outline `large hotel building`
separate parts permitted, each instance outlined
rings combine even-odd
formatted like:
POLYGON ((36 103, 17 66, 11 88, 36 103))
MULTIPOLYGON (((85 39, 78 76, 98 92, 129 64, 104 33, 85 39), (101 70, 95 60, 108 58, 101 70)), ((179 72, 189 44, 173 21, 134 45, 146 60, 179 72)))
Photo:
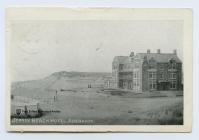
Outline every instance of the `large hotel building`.
POLYGON ((159 48, 156 53, 152 53, 148 49, 146 53, 137 53, 135 56, 134 52, 131 52, 130 56, 116 56, 113 61, 112 64, 112 80, 114 88, 119 88, 132 90, 136 92, 148 91, 155 90, 182 90, 182 63, 177 54, 176 50, 175 49, 173 53, 161 53, 159 48))

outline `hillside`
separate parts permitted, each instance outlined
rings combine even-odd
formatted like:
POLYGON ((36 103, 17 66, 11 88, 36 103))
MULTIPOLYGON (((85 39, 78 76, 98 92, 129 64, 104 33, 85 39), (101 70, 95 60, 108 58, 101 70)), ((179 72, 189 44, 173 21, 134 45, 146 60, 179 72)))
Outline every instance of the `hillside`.
POLYGON ((92 84, 92 87, 99 87, 103 86, 106 77, 111 75, 111 73, 107 73, 87 72, 73 72, 59 71, 61 72, 56 72, 42 79, 27 81, 18 82, 14 82, 12 83, 11 92, 14 95, 18 95, 29 96, 33 97, 35 95, 50 94, 50 92, 54 92, 56 90, 60 91, 61 90, 70 90, 83 88, 87 88, 88 86, 88 84, 92 84))

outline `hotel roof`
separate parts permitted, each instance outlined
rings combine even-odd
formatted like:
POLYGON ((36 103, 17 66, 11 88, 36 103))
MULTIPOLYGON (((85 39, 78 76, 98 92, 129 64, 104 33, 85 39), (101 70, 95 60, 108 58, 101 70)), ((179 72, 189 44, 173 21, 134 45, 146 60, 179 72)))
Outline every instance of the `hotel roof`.
MULTIPOLYGON (((162 63, 166 63, 170 61, 168 60, 172 60, 171 59, 176 61, 177 63, 181 63, 181 61, 177 55, 173 53, 138 53, 134 56, 136 57, 140 57, 138 58, 144 59, 144 57, 147 57, 147 60, 150 60, 152 58, 157 62, 162 63)), ((130 56, 115 56, 113 62, 116 62, 122 64, 131 62, 129 60, 130 56)))
POLYGON ((181 61, 176 54, 170 53, 138 53, 137 55, 141 57, 141 59, 144 59, 144 57, 147 57, 147 60, 150 60, 152 57, 156 62, 165 63, 170 61, 168 60, 172 60, 171 59, 176 61, 177 63, 181 63, 181 61))
POLYGON ((128 56, 115 56, 113 60, 113 62, 116 62, 121 64, 129 62, 129 58, 131 57, 128 56))

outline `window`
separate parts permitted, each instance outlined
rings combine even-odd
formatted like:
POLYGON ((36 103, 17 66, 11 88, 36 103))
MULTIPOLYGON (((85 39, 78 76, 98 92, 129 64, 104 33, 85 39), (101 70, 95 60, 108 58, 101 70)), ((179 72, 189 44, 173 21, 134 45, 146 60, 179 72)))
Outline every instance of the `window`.
POLYGON ((149 72, 148 76, 149 74, 148 78, 149 82, 149 88, 152 90, 156 89, 157 85, 156 80, 156 72, 149 72))
POLYGON ((156 79, 156 72, 149 72, 149 78, 152 79, 156 79))
POLYGON ((176 79, 176 73, 173 73, 173 78, 176 79))
POLYGON ((159 66, 159 70, 160 68, 161 70, 164 69, 164 64, 160 64, 159 66))
POLYGON ((119 80, 119 88, 123 88, 123 80, 119 80))
POLYGON ((149 73, 149 78, 152 78, 153 76, 153 74, 151 73, 149 73))
POLYGON ((126 88, 127 86, 127 82, 125 81, 123 81, 123 88, 126 88))
POLYGON ((176 79, 176 73, 174 72, 170 72, 169 78, 172 79, 176 79))
POLYGON ((171 80, 170 85, 170 89, 176 89, 177 87, 176 80, 171 80))
POLYGON ((150 85, 149 83, 150 86, 151 91, 152 90, 156 89, 156 81, 151 80, 150 85))
POLYGON ((149 69, 154 69, 155 67, 155 65, 151 65, 153 64, 149 65, 149 69))
POLYGON ((177 77, 176 72, 170 72, 170 77, 169 75, 170 81, 170 89, 176 89, 177 87, 177 83, 176 79, 177 77))
POLYGON ((128 89, 132 89, 132 80, 129 80, 128 83, 128 89))
POLYGON ((137 91, 140 89, 140 82, 139 71, 137 70, 138 71, 134 71, 133 74, 133 89, 137 91))
POLYGON ((176 63, 171 63, 171 69, 176 69, 176 63))
POLYGON ((165 73, 161 72, 159 77, 161 78, 159 79, 164 79, 164 74, 165 73))
POLYGON ((119 66, 119 70, 123 70, 124 66, 125 65, 121 64, 119 66))
POLYGON ((176 69, 177 65, 175 60, 173 59, 171 59, 170 62, 170 69, 176 69))
POLYGON ((137 78, 137 73, 135 71, 133 74, 134 79, 137 78))
POLYGON ((117 69, 117 64, 113 62, 112 64, 112 68, 115 69, 117 69))

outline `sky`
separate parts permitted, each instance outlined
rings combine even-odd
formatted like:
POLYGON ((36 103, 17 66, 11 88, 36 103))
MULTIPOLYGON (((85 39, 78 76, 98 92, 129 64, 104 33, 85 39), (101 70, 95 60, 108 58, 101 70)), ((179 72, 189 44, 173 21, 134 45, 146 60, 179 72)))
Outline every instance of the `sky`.
POLYGON ((13 21, 10 27, 11 28, 9 42, 11 61, 11 72, 14 81, 22 81, 42 78, 55 72, 62 71, 98 72, 111 72, 112 67, 112 63, 114 56, 128 56, 132 51, 135 53, 143 53, 150 49, 152 53, 156 53, 157 49, 161 49, 161 53, 172 53, 175 48, 179 57, 182 61, 183 55, 183 21, 137 21, 131 20, 127 21, 115 20, 85 20, 63 21, 52 20, 54 21, 31 20, 33 21, 13 21))

